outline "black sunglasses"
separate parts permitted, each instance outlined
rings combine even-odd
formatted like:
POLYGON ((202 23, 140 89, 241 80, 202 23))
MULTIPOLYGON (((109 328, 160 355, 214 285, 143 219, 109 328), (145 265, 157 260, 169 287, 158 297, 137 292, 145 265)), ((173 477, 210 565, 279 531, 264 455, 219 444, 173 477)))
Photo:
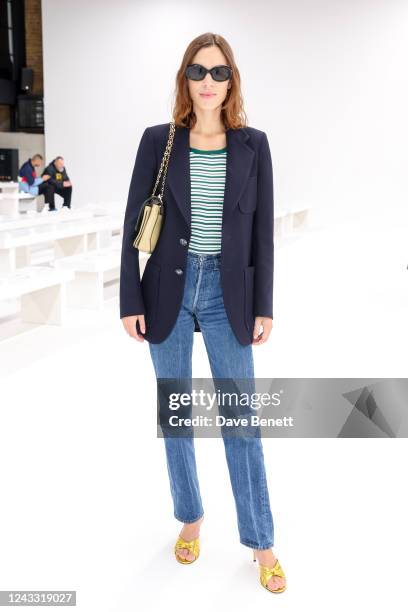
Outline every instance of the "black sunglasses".
POLYGON ((229 66, 223 65, 214 66, 210 69, 208 69, 203 66, 199 64, 191 64, 186 67, 185 76, 190 79, 195 81, 199 81, 204 79, 207 73, 211 74, 213 80, 220 82, 225 81, 231 78, 232 74, 232 70, 229 66))

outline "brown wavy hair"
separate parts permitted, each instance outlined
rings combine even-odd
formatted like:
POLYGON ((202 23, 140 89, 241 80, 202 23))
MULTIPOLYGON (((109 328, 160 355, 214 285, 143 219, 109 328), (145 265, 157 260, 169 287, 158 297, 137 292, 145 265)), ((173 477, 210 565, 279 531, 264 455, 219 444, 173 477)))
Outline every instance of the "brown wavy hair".
POLYGON ((227 41, 222 36, 212 33, 204 33, 192 40, 188 46, 184 54, 181 65, 176 75, 175 100, 172 113, 176 126, 186 127, 190 128, 194 126, 197 120, 193 107, 192 99, 189 93, 187 79, 185 76, 185 70, 187 65, 192 63, 193 57, 201 48, 210 46, 217 45, 226 58, 228 64, 232 69, 231 86, 222 105, 221 114, 221 118, 226 129, 230 128, 235 129, 247 126, 247 117, 243 107, 243 100, 241 90, 241 83, 240 74, 234 59, 233 51, 227 41))

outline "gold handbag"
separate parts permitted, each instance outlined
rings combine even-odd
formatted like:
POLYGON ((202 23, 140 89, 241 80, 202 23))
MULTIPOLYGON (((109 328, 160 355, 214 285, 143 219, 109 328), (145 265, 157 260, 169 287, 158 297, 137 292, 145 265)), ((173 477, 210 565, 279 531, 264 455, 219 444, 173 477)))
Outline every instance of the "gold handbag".
POLYGON ((163 198, 166 175, 175 132, 175 122, 171 121, 168 140, 152 195, 143 203, 135 226, 136 236, 133 243, 134 247, 141 251, 151 254, 157 244, 163 224, 164 214, 164 203, 163 198), (163 170, 164 169, 161 193, 154 195, 163 170))

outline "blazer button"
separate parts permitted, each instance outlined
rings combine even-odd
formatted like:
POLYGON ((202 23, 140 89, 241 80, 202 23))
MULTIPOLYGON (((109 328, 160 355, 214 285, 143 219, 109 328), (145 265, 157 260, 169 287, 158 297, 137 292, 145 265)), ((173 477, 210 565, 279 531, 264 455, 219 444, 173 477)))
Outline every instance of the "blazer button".
POLYGON ((183 239, 185 238, 180 238, 179 243, 180 241, 180 244, 184 246, 187 245, 187 240, 183 239))
POLYGON ((176 271, 175 272, 179 275, 183 274, 183 270, 179 268, 178 268, 174 270, 176 271))

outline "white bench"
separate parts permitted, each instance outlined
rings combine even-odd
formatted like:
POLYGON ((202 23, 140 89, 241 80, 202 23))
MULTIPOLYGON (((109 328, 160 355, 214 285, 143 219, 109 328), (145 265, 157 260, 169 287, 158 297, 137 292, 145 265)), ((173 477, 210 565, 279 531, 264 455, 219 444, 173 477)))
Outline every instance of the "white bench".
POLYGON ((97 251, 58 259, 53 262, 56 269, 62 269, 74 271, 76 277, 68 284, 68 302, 69 306, 80 308, 86 308, 102 310, 104 306, 104 283, 119 277, 121 253, 121 244, 116 244, 115 246, 97 251))
MULTIPOLYGON (((63 223, 56 220, 53 224, 30 226, 2 231, 4 230, 0 224, 0 273, 7 273, 24 266, 30 265, 30 246, 49 242, 53 243, 54 253, 55 258, 64 257, 108 247, 111 242, 113 232, 117 231, 121 233, 123 226, 123 215, 110 215, 80 219, 69 219, 70 212, 67 212, 63 223)), ((52 216, 59 213, 51 213, 52 216)))
POLYGON ((307 225, 309 220, 310 212, 311 208, 309 206, 298 204, 300 205, 291 206, 290 208, 291 230, 296 230, 301 228, 307 225))
POLYGON ((75 276, 72 270, 58 270, 45 266, 28 266, 11 274, 0 276, 0 300, 5 300, 21 298, 21 318, 25 322, 60 325, 64 323, 67 308, 66 285, 75 276))
POLYGON ((295 232, 307 226, 309 220, 310 206, 297 205, 299 206, 292 206, 289 208, 280 208, 275 210, 274 225, 274 234, 278 237, 283 237, 288 234, 295 232))
POLYGON ((8 182, 0 182, 0 214, 5 216, 9 218, 17 218, 19 215, 19 200, 18 183, 8 182))
POLYGON ((0 214, 8 218, 17 219, 21 212, 26 212, 27 210, 40 212, 44 209, 45 199, 43 194, 35 195, 25 192, 19 190, 19 183, 21 182, 20 178, 18 182, 0 182, 0 214))
POLYGON ((65 222, 80 219, 87 219, 94 218, 95 214, 94 212, 86 207, 68 210, 64 209, 59 209, 57 213, 46 210, 41 213, 30 211, 24 214, 20 214, 17 219, 9 219, 8 217, 0 215, 0 232, 9 231, 19 229, 37 228, 41 226, 48 225, 52 227, 65 222))
POLYGON ((19 191, 19 182, 0 182, 0 215, 12 219, 17 219, 20 214, 20 209, 25 210, 28 208, 33 208, 33 203, 38 210, 41 210, 40 201, 37 205, 37 198, 43 197, 19 191))
POLYGON ((19 213, 26 213, 27 211, 32 212, 42 212, 45 206, 45 199, 44 194, 35 195, 28 193, 23 192, 19 192, 18 197, 19 201, 19 205, 18 207, 19 213))

